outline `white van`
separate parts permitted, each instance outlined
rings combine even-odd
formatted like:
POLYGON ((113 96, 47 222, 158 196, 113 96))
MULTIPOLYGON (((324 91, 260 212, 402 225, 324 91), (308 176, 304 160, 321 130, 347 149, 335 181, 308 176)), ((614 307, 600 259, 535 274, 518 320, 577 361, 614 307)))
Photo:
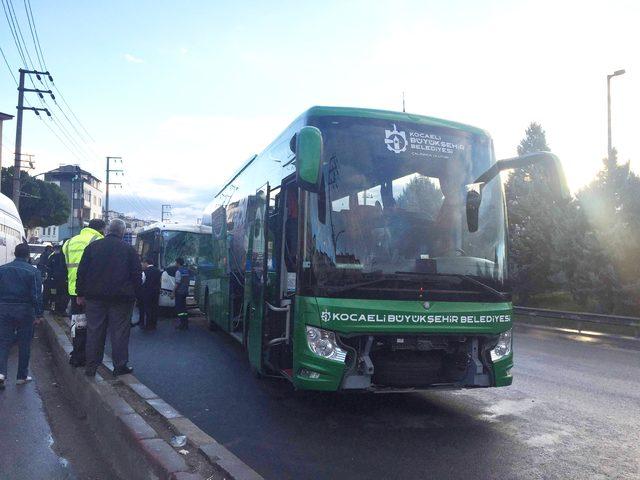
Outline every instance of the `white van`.
POLYGON ((0 193, 0 265, 10 262, 14 260, 14 252, 16 245, 23 242, 24 229, 18 212, 12 200, 0 193))

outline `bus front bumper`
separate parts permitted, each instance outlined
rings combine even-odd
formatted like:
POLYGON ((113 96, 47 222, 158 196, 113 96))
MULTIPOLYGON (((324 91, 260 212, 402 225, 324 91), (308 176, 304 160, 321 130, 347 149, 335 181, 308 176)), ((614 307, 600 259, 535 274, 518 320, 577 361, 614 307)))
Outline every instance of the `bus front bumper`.
MULTIPOLYGON (((446 353, 406 352, 408 351, 392 352, 365 362, 361 353, 349 359, 344 363, 319 357, 309 350, 308 354, 304 354, 295 365, 293 383, 296 388, 306 390, 331 391, 393 391, 495 387, 510 386, 512 382, 513 353, 495 362, 474 361, 470 356, 461 363, 459 359, 447 358, 449 363, 445 362, 446 353), (367 371, 367 364, 373 368, 367 371)), ((478 339, 470 339, 472 343, 478 339)))

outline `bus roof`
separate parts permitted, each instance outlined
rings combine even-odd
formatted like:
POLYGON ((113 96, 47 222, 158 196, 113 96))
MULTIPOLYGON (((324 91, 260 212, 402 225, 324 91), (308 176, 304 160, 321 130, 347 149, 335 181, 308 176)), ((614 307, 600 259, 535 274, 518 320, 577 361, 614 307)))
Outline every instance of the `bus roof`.
POLYGON ((210 234, 211 232, 211 227, 203 225, 196 224, 182 223, 176 223, 157 222, 141 228, 137 233, 138 234, 153 230, 187 232, 191 233, 210 234))
POLYGON ((275 145, 281 142, 284 134, 291 135, 291 131, 294 126, 304 123, 311 117, 340 116, 381 119, 385 120, 411 122, 426 125, 449 128, 489 137, 489 133, 483 129, 469 125, 438 118, 402 112, 363 108, 322 106, 313 106, 300 115, 270 144, 258 155, 254 154, 231 176, 215 194, 213 200, 205 209, 203 216, 203 222, 207 222, 209 216, 215 207, 217 200, 226 189, 253 163, 260 158, 275 145))
POLYGON ((488 135, 488 132, 480 128, 466 124, 433 117, 402 112, 373 109, 348 107, 314 106, 303 113, 303 116, 311 117, 316 116, 340 116, 361 117, 381 119, 393 121, 402 121, 418 123, 427 125, 447 127, 466 131, 477 134, 488 135))
MULTIPOLYGON (((315 106, 310 108, 297 117, 292 123, 296 123, 298 119, 303 118, 325 116, 341 116, 371 118, 381 119, 393 121, 404 121, 417 123, 426 125, 446 127, 461 130, 467 131, 471 133, 490 136, 486 130, 470 125, 434 117, 402 112, 373 109, 349 107, 315 106)), ((260 155, 254 154, 241 166, 215 195, 217 197, 260 155)), ((266 151, 271 145, 265 148, 266 151)))

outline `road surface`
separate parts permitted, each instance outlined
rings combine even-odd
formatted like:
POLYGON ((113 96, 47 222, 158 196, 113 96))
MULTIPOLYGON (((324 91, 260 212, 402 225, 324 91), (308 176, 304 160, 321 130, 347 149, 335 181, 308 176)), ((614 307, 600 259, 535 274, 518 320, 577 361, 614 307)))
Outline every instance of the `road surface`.
POLYGON ((640 478, 640 346, 571 338, 552 333, 530 330, 517 333, 515 342, 516 360, 514 385, 508 388, 402 394, 343 394, 293 393, 284 381, 252 378, 243 350, 224 333, 211 333, 202 325, 195 325, 187 332, 174 331, 169 321, 161 321, 158 332, 149 333, 135 329, 132 334, 131 359, 137 376, 152 389, 267 479, 476 478, 532 479, 567 478, 640 478))
POLYGON ((86 421, 79 416, 76 408, 55 377, 52 355, 47 344, 42 326, 36 328, 35 337, 33 341, 30 368, 34 381, 26 385, 16 386, 15 381, 17 358, 17 348, 12 349, 9 362, 9 379, 5 390, 0 392, 0 480, 44 479, 49 480, 117 480, 118 478, 102 456, 102 452, 86 421))

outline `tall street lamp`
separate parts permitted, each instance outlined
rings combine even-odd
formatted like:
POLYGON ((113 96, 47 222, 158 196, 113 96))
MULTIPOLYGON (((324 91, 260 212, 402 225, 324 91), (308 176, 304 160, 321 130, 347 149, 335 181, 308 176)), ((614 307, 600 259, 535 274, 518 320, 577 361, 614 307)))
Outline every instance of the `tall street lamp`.
POLYGON ((612 154, 612 146, 611 123, 611 103, 610 84, 611 78, 616 77, 614 76, 619 76, 625 73, 625 69, 621 69, 616 71, 611 74, 607 75, 607 97, 608 119, 608 159, 611 160, 612 154))

